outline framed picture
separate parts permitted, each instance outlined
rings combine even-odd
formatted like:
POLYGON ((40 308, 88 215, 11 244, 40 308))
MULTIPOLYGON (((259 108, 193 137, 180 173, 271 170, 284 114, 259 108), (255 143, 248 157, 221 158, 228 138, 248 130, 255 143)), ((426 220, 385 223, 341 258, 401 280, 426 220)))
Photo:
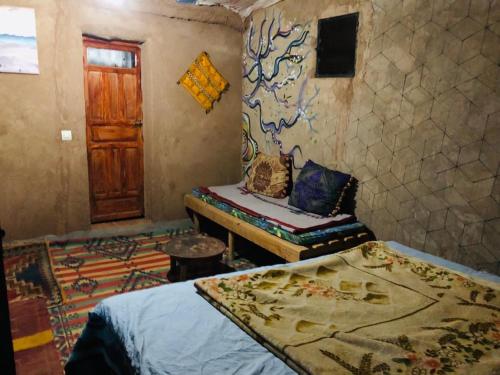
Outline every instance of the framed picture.
POLYGON ((0 73, 10 73, 39 74, 36 32, 35 10, 31 8, 4 6, 0 6, 0 73))

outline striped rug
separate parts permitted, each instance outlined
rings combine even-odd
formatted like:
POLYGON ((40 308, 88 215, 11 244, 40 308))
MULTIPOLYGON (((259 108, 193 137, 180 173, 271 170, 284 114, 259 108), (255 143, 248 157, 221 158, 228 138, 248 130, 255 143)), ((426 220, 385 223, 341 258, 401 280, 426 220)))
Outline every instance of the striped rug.
POLYGON ((60 361, 59 353, 55 343, 47 309, 47 299, 40 297, 9 302, 11 324, 16 372, 17 375, 47 374, 54 375, 64 374, 63 367, 60 361))
POLYGON ((26 243, 4 249, 4 270, 7 287, 7 299, 9 304, 11 333, 12 333, 16 375, 46 374, 55 375, 63 374, 63 368, 60 362, 58 349, 55 344, 50 322, 47 306, 61 302, 60 293, 51 271, 45 243, 26 243))
POLYGON ((48 248, 50 263, 53 273, 61 292, 63 302, 49 307, 50 318, 54 334, 55 343, 61 354, 61 361, 66 361, 87 320, 88 312, 102 299, 121 293, 158 286, 169 282, 166 277, 170 264, 170 259, 163 249, 173 236, 192 233, 192 229, 176 229, 157 233, 145 233, 133 236, 118 236, 107 238, 93 238, 49 243, 48 248))

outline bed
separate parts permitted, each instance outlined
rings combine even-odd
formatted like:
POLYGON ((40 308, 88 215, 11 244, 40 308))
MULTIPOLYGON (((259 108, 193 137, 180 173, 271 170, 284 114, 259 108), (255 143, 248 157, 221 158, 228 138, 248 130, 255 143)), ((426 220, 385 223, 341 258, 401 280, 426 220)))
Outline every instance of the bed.
MULTIPOLYGON (((279 355, 268 342, 258 343, 258 329, 250 330, 257 334, 252 336, 239 327, 238 321, 223 314, 204 298, 200 292, 200 281, 197 281, 198 294, 195 289, 194 280, 111 297, 101 302, 92 312, 117 339, 119 345, 114 345, 111 351, 122 352, 117 355, 105 355, 108 365, 128 370, 118 370, 118 373, 132 373, 139 368, 141 374, 288 374, 313 372, 287 357, 279 355), (109 363, 111 357, 116 358, 129 366, 109 363)), ((471 335, 486 348, 472 350, 458 336, 456 327, 449 328, 448 335, 441 335, 440 341, 449 346, 450 357, 455 358, 453 348, 459 345, 470 351, 470 361, 477 371, 473 372, 459 368, 460 373, 491 374, 500 373, 500 310, 498 298, 500 278, 419 251, 394 242, 387 242, 388 246, 399 255, 394 258, 401 264, 401 259, 415 259, 419 267, 411 272, 423 276, 422 269, 429 267, 438 271, 426 276, 429 280, 453 278, 468 286, 481 285, 471 289, 471 297, 475 303, 490 306, 486 308, 477 307, 487 313, 493 323, 471 325, 471 335), (483 297, 489 301, 484 303, 483 297)), ((93 337, 85 343, 80 339, 66 368, 67 374, 89 373, 89 358, 94 359, 105 352, 106 340, 100 340, 93 337)), ((337 373, 392 373, 387 368, 376 362, 372 354, 362 357, 362 361, 351 364, 336 357, 337 373)), ((283 265, 278 268, 285 270, 294 267, 306 267, 321 261, 328 261, 340 255, 327 255, 322 257, 283 265)), ((441 373, 452 372, 456 363, 446 364, 451 370, 444 371, 444 363, 438 366, 430 351, 428 357, 429 372, 432 366, 435 370, 427 373, 441 373)), ((391 365, 409 368, 415 359, 409 356, 395 359, 391 365)), ((457 309, 457 316, 449 318, 445 324, 456 325, 465 324, 458 315, 468 305, 459 305, 457 309)), ((400 345, 411 354, 408 341, 400 332, 391 332, 401 340, 400 345)), ((374 267, 368 273, 384 273, 393 261, 389 262, 385 259, 382 267, 374 267)), ((436 295, 449 293, 449 289, 444 284, 435 286, 436 295)), ((249 272, 245 271, 219 276, 225 278, 240 277, 249 272)), ((256 268, 250 272, 266 273, 277 266, 256 268)), ((349 250, 339 254, 350 254, 349 250)), ((357 345, 354 340, 349 345, 357 345)))
POLYGON ((193 217, 196 228, 200 230, 200 221, 204 219, 216 223, 227 230, 228 237, 229 259, 233 257, 234 245, 234 235, 238 235, 250 241, 289 262, 293 262, 339 251, 375 239, 374 234, 352 214, 341 214, 331 217, 323 217, 303 211, 287 204, 288 198, 278 199, 252 193, 246 190, 243 183, 231 185, 196 188, 189 194, 184 197, 184 203, 188 211, 193 217))

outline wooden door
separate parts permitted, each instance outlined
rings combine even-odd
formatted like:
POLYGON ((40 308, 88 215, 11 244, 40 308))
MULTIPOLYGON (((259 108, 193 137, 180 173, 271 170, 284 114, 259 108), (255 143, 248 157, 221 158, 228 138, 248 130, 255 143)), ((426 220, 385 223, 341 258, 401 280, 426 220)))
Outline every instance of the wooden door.
POLYGON ((121 219, 142 217, 144 213, 143 192, 143 156, 142 111, 140 49, 138 45, 131 43, 102 41, 84 37, 84 77, 86 108, 86 129, 90 195, 91 219, 92 223, 121 219))

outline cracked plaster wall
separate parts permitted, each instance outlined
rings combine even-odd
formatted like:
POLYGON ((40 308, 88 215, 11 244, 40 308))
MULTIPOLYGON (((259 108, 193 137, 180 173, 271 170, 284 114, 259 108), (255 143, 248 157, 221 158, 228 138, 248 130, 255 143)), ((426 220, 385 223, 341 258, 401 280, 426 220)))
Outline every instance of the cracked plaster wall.
POLYGON ((241 166, 239 158, 241 133, 240 124, 241 82, 240 73, 241 51, 241 19, 223 8, 211 9, 178 7, 173 0, 124 0, 120 2, 105 0, 7 0, 1 0, 0 5, 35 7, 36 13, 40 75, 0 74, 0 223, 7 233, 7 239, 23 239, 48 234, 59 234, 89 228, 89 200, 85 132, 85 116, 82 55, 82 33, 142 41, 144 113, 145 165, 145 196, 146 216, 154 220, 176 219, 186 216, 182 201, 182 196, 194 186, 232 183, 239 179, 241 166), (196 56, 204 49, 209 53, 215 65, 232 85, 208 116, 189 94, 175 83, 196 56), (73 130, 73 141, 62 143, 60 139, 60 129, 73 130), (234 139, 236 142, 219 142, 221 138, 234 139))

